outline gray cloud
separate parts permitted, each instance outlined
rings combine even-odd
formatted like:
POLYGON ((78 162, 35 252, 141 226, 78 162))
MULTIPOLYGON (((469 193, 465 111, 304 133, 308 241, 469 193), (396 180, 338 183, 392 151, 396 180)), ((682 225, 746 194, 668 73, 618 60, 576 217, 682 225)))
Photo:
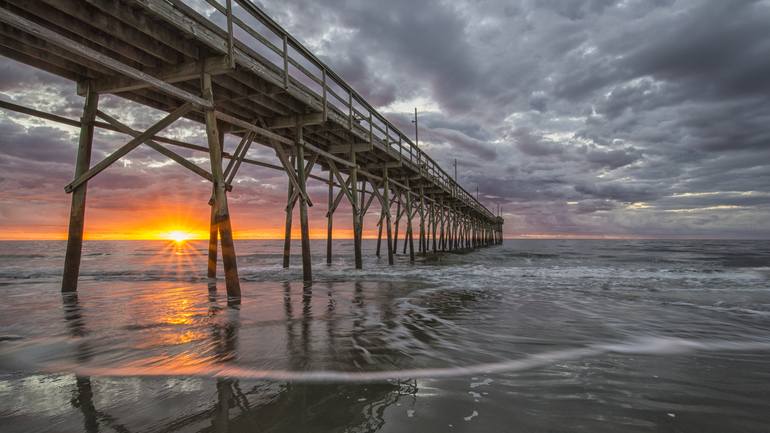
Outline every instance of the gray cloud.
MULTIPOLYGON (((459 159, 458 178, 469 192, 479 187, 483 201, 493 207, 500 203, 506 211, 508 233, 608 233, 621 235, 770 236, 770 205, 764 193, 770 186, 770 1, 628 0, 523 0, 358 2, 350 0, 293 0, 261 5, 382 111, 410 137, 413 133, 411 106, 419 105, 421 146, 449 172, 453 158, 459 159)), ((71 132, 46 129, 46 125, 23 126, 15 116, 0 117, 0 163, 10 171, 20 161, 31 159, 46 162, 66 180, 73 143, 71 132)), ((82 100, 73 94, 75 85, 6 60, 0 63, 0 92, 9 99, 23 98, 33 106, 77 118, 82 100)), ((254 168, 232 201, 257 207, 249 193, 258 193, 261 205, 285 201, 285 191, 265 189, 265 184, 285 186, 285 178, 254 168)), ((137 126, 152 122, 154 113, 116 98, 105 98, 102 107, 137 126)), ((121 176, 141 175, 150 163, 164 160, 148 148, 131 154, 133 166, 121 168, 121 176)), ((122 137, 105 135, 96 149, 102 154, 119 145, 122 137)), ((134 181, 116 177, 110 188, 134 181)), ((163 166, 163 177, 183 175, 163 166)))

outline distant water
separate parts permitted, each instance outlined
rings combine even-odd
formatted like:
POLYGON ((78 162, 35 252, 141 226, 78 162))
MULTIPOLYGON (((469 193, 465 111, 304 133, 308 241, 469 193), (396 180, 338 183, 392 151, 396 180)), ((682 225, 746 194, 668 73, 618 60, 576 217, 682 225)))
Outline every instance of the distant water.
POLYGON ((5 432, 235 432, 258 431, 283 432, 770 432, 770 243, 761 241, 515 241, 470 253, 420 257, 414 266, 401 254, 393 268, 374 256, 374 242, 366 241, 364 271, 352 269, 351 241, 335 242, 334 265, 326 266, 324 241, 313 242, 315 285, 302 287, 299 255, 292 257, 292 269, 281 269, 282 241, 237 241, 236 247, 244 297, 240 306, 228 306, 222 281, 217 294, 209 296, 205 280, 206 242, 189 242, 180 246, 164 242, 86 242, 78 297, 61 297, 59 288, 64 242, 0 242, 0 431, 5 432))

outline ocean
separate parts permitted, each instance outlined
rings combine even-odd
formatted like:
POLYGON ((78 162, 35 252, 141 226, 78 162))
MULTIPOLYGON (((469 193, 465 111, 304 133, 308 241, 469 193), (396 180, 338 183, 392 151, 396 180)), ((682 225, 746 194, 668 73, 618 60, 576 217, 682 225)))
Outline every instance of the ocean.
POLYGON ((208 292, 206 277, 207 242, 123 241, 86 241, 78 296, 61 296, 59 289, 65 242, 0 242, 0 432, 550 432, 770 432, 770 245, 767 241, 567 240, 507 240, 503 245, 470 252, 420 256, 414 265, 400 253, 393 267, 374 255, 375 241, 364 241, 364 270, 353 269, 352 241, 335 241, 334 264, 326 266, 324 241, 312 241, 314 285, 303 286, 298 254, 287 271, 281 267, 282 241, 235 241, 243 294, 241 304, 228 303, 222 280, 216 293, 208 292))

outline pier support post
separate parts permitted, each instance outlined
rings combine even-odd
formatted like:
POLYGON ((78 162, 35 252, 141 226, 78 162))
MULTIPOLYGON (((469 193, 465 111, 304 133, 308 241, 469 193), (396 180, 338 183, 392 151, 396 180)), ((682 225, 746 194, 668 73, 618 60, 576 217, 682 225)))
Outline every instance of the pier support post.
POLYGON ((413 231, 412 219, 413 215, 413 210, 411 198, 411 189, 409 184, 409 180, 407 177, 406 181, 406 185, 407 189, 406 194, 407 224, 407 228, 405 242, 406 247, 406 238, 408 238, 409 248, 409 252, 410 262, 414 262, 415 258, 414 252, 413 231))
MULTIPOLYGON (((410 205, 411 201, 410 197, 411 191, 408 186, 409 182, 407 177, 406 181, 407 189, 403 194, 402 197, 405 201, 404 207, 403 214, 406 214, 407 221, 411 219, 412 211, 410 205)), ((407 248, 408 247, 407 242, 409 234, 408 228, 405 230, 402 254, 406 254, 407 248)), ((406 224, 411 224, 410 220, 406 224)))
POLYGON ((332 170, 330 167, 329 172, 328 204, 327 219, 327 238, 326 253, 327 265, 331 265, 332 261, 332 241, 334 202, 334 192, 333 188, 334 184, 334 175, 332 170))
POLYGON ((424 190, 422 184, 419 189, 420 197, 419 211, 420 221, 420 230, 419 249, 421 254, 425 255, 426 250, 425 233, 425 221, 424 190))
POLYGON ((353 220, 354 240, 354 249, 355 269, 362 269, 362 222, 362 218, 360 213, 359 202, 357 191, 358 185, 356 158, 356 153, 353 142, 350 143, 350 161, 353 165, 350 171, 351 185, 350 187, 351 191, 353 220))
POLYGON ((306 198, 306 179, 307 175, 305 167, 304 153, 303 128, 299 123, 296 127, 296 154, 297 152, 296 164, 297 178, 299 186, 299 202, 301 233, 302 262, 303 272, 303 279, 306 283, 312 281, 311 259, 309 233, 309 229, 307 209, 308 206, 306 198))
POLYGON ((382 228, 384 217, 384 212, 381 212, 378 224, 378 234, 376 248, 376 257, 380 257, 381 248, 382 232, 382 228))
POLYGON ((394 224, 393 252, 395 254, 397 254, 398 248, 398 244, 399 224, 401 217, 402 208, 401 203, 401 197, 400 193, 394 193, 395 198, 397 199, 397 203, 396 216, 394 224))
MULTIPOLYGON (((214 200, 215 218, 221 243, 227 293, 229 298, 240 298, 241 294, 231 224, 226 195, 226 189, 222 166, 222 148, 215 115, 213 109, 206 109, 204 113, 212 175, 215 189, 214 200)), ((211 76, 205 73, 201 76, 203 97, 214 103, 211 76)))
POLYGON ((391 229, 390 198, 390 187, 387 167, 383 169, 383 210, 385 213, 385 219, 387 238, 387 243, 388 261, 389 265, 393 265, 394 263, 392 234, 391 229))
POLYGON ((208 287, 210 291, 216 290, 216 277, 218 250, 218 226, 216 220, 216 209, 212 202, 211 206, 210 219, 210 225, 208 253, 207 273, 208 287))
MULTIPOLYGON (((86 181, 72 191, 70 219, 61 290, 63 292, 75 292, 77 288, 82 250, 87 183, 86 181)), ((98 94, 89 82, 87 86, 77 153, 74 178, 76 179, 89 170, 94 130, 94 124, 98 103, 98 94)))
POLYGON ((444 206, 444 200, 442 199, 439 207, 440 223, 440 228, 439 243, 441 251, 445 251, 446 239, 446 209, 444 206))
POLYGON ((464 234, 465 248, 471 248, 471 242, 470 221, 469 217, 466 212, 466 214, 464 217, 464 234))
POLYGON ((436 206, 438 202, 434 201, 431 206, 431 220, 432 242, 432 250, 434 254, 437 252, 437 211, 436 206))
MULTIPOLYGON (((285 221, 285 233, 283 255, 283 268, 288 268, 290 264, 291 242, 292 218, 295 201, 291 200, 294 194, 294 186, 292 182, 289 182, 287 197, 287 202, 285 210, 286 214, 285 221)), ((295 166, 296 159, 293 155, 291 158, 291 166, 295 166)))

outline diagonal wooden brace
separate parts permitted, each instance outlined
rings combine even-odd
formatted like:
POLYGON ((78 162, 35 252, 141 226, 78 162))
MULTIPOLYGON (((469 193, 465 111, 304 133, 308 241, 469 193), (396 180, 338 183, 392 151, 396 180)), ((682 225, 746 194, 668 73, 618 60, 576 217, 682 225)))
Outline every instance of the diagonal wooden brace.
POLYGON ((224 171, 223 176, 226 180, 228 185, 234 177, 238 167, 250 145, 254 134, 252 131, 248 131, 242 138, 233 153, 224 171), (244 145, 246 149, 244 152, 244 145))
MULTIPOLYGON (((150 147, 204 178, 205 179, 213 182, 213 177, 208 171, 196 165, 180 155, 150 139, 148 139, 145 143, 150 147)), ((97 110, 97 116, 104 120, 120 132, 136 137, 140 135, 140 132, 131 128, 109 115, 101 111, 97 110)))
MULTIPOLYGON (((327 163, 331 171, 334 175, 340 185, 341 190, 347 197, 350 203, 355 207, 355 201, 350 190, 348 186, 351 179, 350 176, 345 182, 342 178, 340 173, 332 159, 326 158, 327 163)), ((354 208, 354 212, 356 211, 354 208)))
POLYGON ((299 191, 305 201, 307 202, 308 206, 313 206, 312 202, 307 194, 300 189, 298 178, 297 180, 296 172, 289 161, 284 148, 281 145, 277 144, 274 147, 276 154, 284 168, 290 181, 296 190, 299 191))
POLYGON ((382 183, 378 185, 376 185, 372 183, 374 196, 375 194, 383 210, 390 218, 390 208, 385 205, 385 201, 384 198, 379 191, 378 188, 383 185, 382 183))
MULTIPOLYGON (((334 212, 339 205, 343 196, 345 195, 342 190, 340 190, 335 198, 333 205, 330 211, 327 211, 327 215, 326 216, 328 217, 330 213, 334 213, 334 212)), ((349 186, 350 182, 350 178, 349 177, 347 181, 342 183, 346 188, 349 186)))
MULTIPOLYGON (((304 168, 305 178, 307 178, 311 171, 318 157, 318 154, 313 154, 310 160, 306 164, 304 168)), ((299 195, 299 191, 295 189, 292 193, 292 195, 289 200, 292 208, 297 199, 299 195)), ((312 203, 308 203, 308 207, 312 207, 312 203)))
POLYGON ((367 213, 370 206, 375 196, 372 192, 370 195, 368 200, 364 207, 363 207, 361 215, 363 216, 367 213))
POLYGON ((179 118, 192 110, 193 104, 188 102, 184 104, 153 125, 145 131, 134 138, 88 170, 69 184, 65 186, 65 191, 69 193, 80 185, 89 180, 142 143, 146 141, 170 125, 179 118))

